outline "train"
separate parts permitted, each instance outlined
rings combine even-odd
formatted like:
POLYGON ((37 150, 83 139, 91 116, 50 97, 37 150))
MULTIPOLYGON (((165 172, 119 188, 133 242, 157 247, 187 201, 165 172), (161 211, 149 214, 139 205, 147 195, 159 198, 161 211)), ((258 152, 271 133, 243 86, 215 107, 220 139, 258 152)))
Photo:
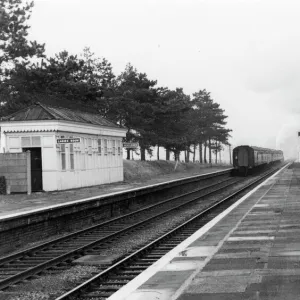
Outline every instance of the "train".
POLYGON ((246 177, 249 172, 251 173, 254 170, 262 166, 272 163, 277 162, 285 160, 284 159, 283 151, 270 149, 259 147, 254 146, 242 145, 243 146, 238 146, 233 149, 233 162, 234 174, 244 174, 246 177))

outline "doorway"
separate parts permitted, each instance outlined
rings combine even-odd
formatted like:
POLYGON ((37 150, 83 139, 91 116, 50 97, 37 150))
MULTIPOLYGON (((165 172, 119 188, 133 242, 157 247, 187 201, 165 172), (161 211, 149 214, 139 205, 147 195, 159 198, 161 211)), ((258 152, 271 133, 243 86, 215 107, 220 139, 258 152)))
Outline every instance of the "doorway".
POLYGON ((32 191, 41 191, 43 190, 42 177, 42 161, 41 148, 35 147, 33 148, 23 148, 23 152, 25 152, 29 150, 31 153, 31 183, 32 191))

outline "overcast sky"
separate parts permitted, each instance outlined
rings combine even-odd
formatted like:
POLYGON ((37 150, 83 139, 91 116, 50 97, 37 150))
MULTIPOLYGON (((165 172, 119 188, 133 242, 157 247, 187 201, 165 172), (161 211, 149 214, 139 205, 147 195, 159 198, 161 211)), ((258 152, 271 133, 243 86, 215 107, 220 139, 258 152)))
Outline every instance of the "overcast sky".
POLYGON ((30 37, 46 44, 46 53, 51 55, 65 49, 74 54, 80 53, 85 46, 89 46, 96 55, 107 59, 112 63, 114 74, 119 74, 129 62, 141 72, 147 73, 150 79, 158 79, 158 86, 166 86, 172 89, 181 86, 188 95, 204 88, 211 92, 213 99, 220 104, 228 116, 228 127, 232 129, 233 145, 246 144, 275 148, 276 137, 281 130, 280 136, 291 130, 295 139, 298 124, 300 132, 300 83, 300 1, 252 0, 237 1, 191 0, 75 0, 36 0, 32 15, 30 37))

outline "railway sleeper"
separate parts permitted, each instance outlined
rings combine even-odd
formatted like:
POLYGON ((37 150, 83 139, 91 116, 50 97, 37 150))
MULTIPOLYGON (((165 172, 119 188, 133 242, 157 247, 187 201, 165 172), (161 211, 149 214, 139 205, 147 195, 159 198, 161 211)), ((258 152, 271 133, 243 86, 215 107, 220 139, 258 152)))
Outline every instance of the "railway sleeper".
POLYGON ((160 256, 160 257, 166 254, 167 252, 168 251, 154 250, 156 251, 151 251, 151 253, 147 255, 160 256))
POLYGON ((109 280, 118 280, 123 281, 121 280, 128 281, 126 280, 130 281, 136 277, 136 275, 114 275, 116 276, 111 276, 110 275, 109 280))
POLYGON ((6 277, 12 275, 13 275, 17 272, 15 271, 4 271, 6 272, 1 272, 0 275, 0 277, 6 277))
POLYGON ((75 241, 71 244, 81 244, 87 242, 91 242, 96 240, 100 238, 98 237, 91 237, 87 238, 87 237, 85 238, 81 238, 76 241, 75 241))
POLYGON ((21 260, 18 260, 18 262, 44 262, 46 258, 48 261, 48 257, 42 258, 44 257, 33 256, 35 257, 25 258, 21 260))
POLYGON ((117 284, 118 286, 118 283, 123 286, 124 285, 131 281, 130 279, 118 279, 114 281, 112 280, 110 280, 106 282, 108 285, 112 285, 117 284))
POLYGON ((31 275, 31 276, 27 278, 30 280, 40 279, 41 275, 31 275))
POLYGON ((116 285, 118 284, 114 284, 110 285, 105 283, 105 285, 96 287, 96 290, 99 291, 110 291, 114 292, 120 289, 121 285, 122 284, 116 285))
POLYGON ((20 265, 18 266, 34 265, 45 262, 45 260, 35 260, 37 261, 31 260, 33 261, 21 261, 13 262, 15 263, 8 265, 11 266, 16 266, 20 265))
POLYGON ((131 269, 129 270, 123 270, 122 272, 122 276, 125 276, 130 275, 135 276, 141 273, 143 270, 142 271, 138 270, 131 269))
POLYGON ((173 249, 175 247, 165 246, 159 246, 158 249, 161 250, 165 250, 169 251, 173 249))
POLYGON ((182 233, 179 233, 180 236, 187 235, 194 233, 194 230, 192 229, 184 229, 180 232, 182 233))
POLYGON ((56 249, 50 248, 52 249, 47 250, 49 249, 45 249, 44 251, 39 252, 40 254, 53 255, 58 256, 56 255, 62 254, 66 252, 67 252, 67 248, 57 249, 56 249))
POLYGON ((54 258, 58 256, 56 255, 51 254, 53 253, 45 253, 41 254, 36 254, 34 257, 34 258, 43 259, 49 260, 49 258, 54 258))
POLYGON ((41 273, 37 273, 41 276, 54 275, 62 273, 61 272, 61 270, 44 270, 46 271, 42 271, 41 273))
POLYGON ((81 295, 80 298, 81 299, 94 299, 92 300, 101 299, 105 299, 109 297, 110 295, 111 297, 111 293, 100 293, 92 292, 94 293, 90 293, 85 295, 81 295))
POLYGON ((56 271, 61 270, 66 270, 66 266, 54 266, 50 268, 53 270, 58 270, 56 271))
POLYGON ((131 270, 140 270, 144 271, 146 269, 142 266, 136 265, 133 265, 126 267, 131 270))
POLYGON ((13 268, 5 268, 5 270, 2 270, 6 272, 9 271, 16 272, 21 271, 25 270, 24 271, 28 269, 28 267, 15 267, 17 268, 11 267, 13 268))
POLYGON ((10 267, 13 267, 9 269, 13 269, 14 268, 16 270, 26 270, 30 268, 35 266, 37 264, 32 264, 33 263, 29 264, 15 264, 10 267))
POLYGON ((77 248, 83 246, 85 246, 87 243, 87 241, 78 241, 71 243, 65 246, 63 249, 68 249, 73 250, 71 249, 77 248))
POLYGON ((152 265, 154 263, 152 262, 137 262, 132 265, 132 266, 136 267, 140 267, 138 266, 143 267, 148 267, 152 265))

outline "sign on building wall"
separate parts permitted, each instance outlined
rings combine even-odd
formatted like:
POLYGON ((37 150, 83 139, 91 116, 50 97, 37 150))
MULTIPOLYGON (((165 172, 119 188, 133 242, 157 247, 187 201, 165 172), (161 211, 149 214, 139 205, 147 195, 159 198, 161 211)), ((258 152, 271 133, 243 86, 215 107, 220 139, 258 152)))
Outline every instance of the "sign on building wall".
POLYGON ((60 138, 62 139, 57 139, 57 144, 61 144, 74 143, 80 143, 80 138, 60 138))
POLYGON ((136 148, 140 145, 137 143, 136 143, 124 142, 123 145, 124 148, 136 148))

